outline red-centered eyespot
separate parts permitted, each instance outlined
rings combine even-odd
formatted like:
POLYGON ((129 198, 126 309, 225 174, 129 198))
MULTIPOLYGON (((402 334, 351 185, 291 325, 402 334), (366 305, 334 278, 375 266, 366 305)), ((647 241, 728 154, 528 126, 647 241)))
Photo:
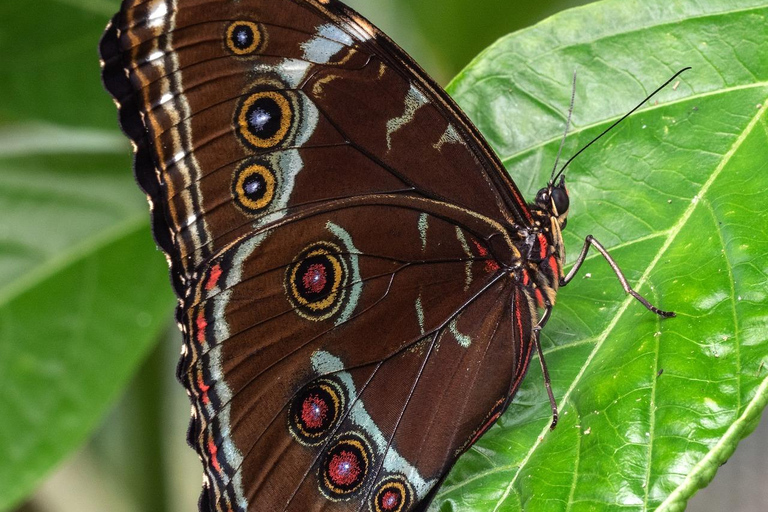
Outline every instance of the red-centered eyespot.
POLYGON ((323 442, 333 430, 345 408, 346 400, 344 389, 340 382, 333 378, 328 377, 319 379, 310 383, 296 394, 291 404, 288 426, 291 433, 297 441, 305 445, 315 445, 323 442))
POLYGON ((395 510, 400 502, 400 496, 396 493, 392 491, 388 491, 382 496, 381 503, 381 508, 386 511, 395 510))
POLYGON ((407 479, 402 474, 396 474, 384 478, 377 486, 372 494, 373 499, 369 506, 370 512, 403 512, 409 509, 413 499, 413 490, 407 479))
POLYGON ((317 242, 307 247, 295 258, 293 263, 286 269, 285 285, 289 301, 293 304, 295 312, 303 318, 314 321, 326 320, 339 312, 347 297, 347 291, 345 285, 349 277, 347 263, 343 257, 344 251, 335 244, 328 242, 317 242))
POLYGON ((354 493, 362 488, 373 462, 373 455, 368 441, 360 433, 350 432, 338 438, 324 456, 320 469, 321 491, 331 500, 347 499, 354 493))

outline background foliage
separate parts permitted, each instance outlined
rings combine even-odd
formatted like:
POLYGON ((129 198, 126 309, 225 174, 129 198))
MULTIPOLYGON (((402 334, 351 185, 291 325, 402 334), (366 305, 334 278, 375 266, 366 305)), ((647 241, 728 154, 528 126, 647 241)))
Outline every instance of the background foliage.
MULTIPOLYGON (((604 510, 619 502, 628 510, 654 509, 673 493, 668 509, 678 509, 697 488, 705 484, 756 422, 765 400, 766 289, 766 123, 761 106, 768 96, 765 1, 643 2, 613 0, 567 13, 497 43, 456 78, 450 89, 484 132, 528 197, 545 181, 568 108, 571 72, 580 71, 574 127, 566 153, 576 150, 679 66, 695 66, 679 84, 576 162, 568 173, 574 213, 565 235, 571 258, 589 231, 611 247, 633 283, 643 283, 642 292, 681 315, 663 324, 623 295, 605 263, 592 258, 584 271, 593 275, 564 290, 545 339, 547 358, 564 417, 555 433, 546 433, 548 410, 536 364, 508 415, 455 468, 433 510, 604 510)), ((91 437, 92 441, 27 504, 26 510, 193 510, 199 487, 200 467, 182 438, 188 414, 186 398, 172 376, 179 340, 171 321, 172 301, 165 262, 150 239, 146 204, 130 176, 130 149, 116 128, 115 110, 100 84, 95 42, 119 3, 113 0, 39 0, 32 11, 25 2, 0 3, 0 215, 0 445, 0 510, 10 509, 35 489, 56 465, 91 437), (122 392, 125 398, 103 420, 122 392)), ((577 2, 467 2, 463 0, 368 0, 351 3, 399 41, 443 83, 495 39, 577 2)))

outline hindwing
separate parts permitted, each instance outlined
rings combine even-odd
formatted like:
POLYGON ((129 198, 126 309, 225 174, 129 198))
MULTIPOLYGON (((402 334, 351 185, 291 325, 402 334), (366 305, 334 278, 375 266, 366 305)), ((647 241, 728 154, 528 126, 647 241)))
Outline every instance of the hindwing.
POLYGON ((208 488, 203 491, 211 510, 399 510, 374 505, 385 494, 395 500, 392 489, 402 489, 403 510, 412 510, 425 499, 461 453, 501 409, 530 355, 531 303, 522 295, 510 305, 518 290, 478 248, 479 223, 469 220, 465 226, 443 218, 445 211, 424 200, 415 211, 409 199, 393 196, 347 200, 343 208, 291 221, 289 230, 284 225, 254 233, 216 256, 204 268, 191 299, 181 308, 188 341, 178 374, 194 398, 195 412, 189 439, 206 463, 208 488), (425 231, 425 243, 410 243, 425 231))

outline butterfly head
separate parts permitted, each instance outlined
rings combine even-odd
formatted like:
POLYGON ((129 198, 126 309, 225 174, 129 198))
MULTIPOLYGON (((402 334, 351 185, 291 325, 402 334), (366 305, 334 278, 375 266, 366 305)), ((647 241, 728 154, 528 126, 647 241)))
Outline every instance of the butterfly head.
POLYGON ((561 176, 557 184, 550 182, 547 186, 538 191, 535 201, 537 207, 548 213, 551 217, 556 219, 560 228, 563 229, 566 227, 569 210, 569 195, 565 183, 565 177, 561 176))

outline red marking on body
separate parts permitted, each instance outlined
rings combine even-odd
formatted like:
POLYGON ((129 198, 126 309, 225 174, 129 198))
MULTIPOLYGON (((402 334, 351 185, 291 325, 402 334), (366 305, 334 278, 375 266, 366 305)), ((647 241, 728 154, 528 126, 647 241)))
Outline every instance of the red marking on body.
POLYGON ((339 453, 333 455, 329 465, 329 475, 334 484, 342 486, 349 486, 356 483, 362 471, 359 461, 354 452, 343 450, 339 453))
POLYGON ((530 277, 527 270, 525 269, 522 270, 523 281, 523 285, 527 287, 530 282, 530 277))
POLYGON ((539 233, 538 236, 538 240, 540 244, 540 257, 542 260, 545 259, 548 252, 548 244, 545 236, 541 233, 539 233))
POLYGON ((197 336, 197 340, 202 343, 205 339, 205 331, 208 325, 206 320, 204 316, 204 312, 201 311, 198 315, 196 322, 197 328, 198 329, 197 336))
POLYGON ((536 288, 535 291, 535 296, 537 303, 537 304, 540 308, 544 308, 545 307, 544 300, 543 296, 540 290, 541 289, 536 288))
MULTIPOLYGON (((514 327, 518 327, 519 331, 522 332, 522 327, 521 323, 522 317, 520 303, 521 305, 521 293, 516 289, 514 296, 514 309, 516 318, 516 322, 514 327)), ((518 364, 518 371, 519 369, 519 365, 522 360, 523 354, 523 341, 524 340, 520 339, 519 348, 519 353, 517 358, 518 364)))
POLYGON ((533 219, 527 204, 520 194, 515 185, 513 184, 510 188, 515 201, 519 209, 523 214, 529 223, 529 224, 533 224, 533 219))
POLYGON ((549 265, 551 269, 552 269, 555 276, 558 277, 559 275, 559 269, 556 258, 555 258, 553 254, 549 259, 549 265))
POLYGON ((202 392, 202 399, 203 403, 207 405, 211 402, 207 393, 210 388, 210 386, 205 384, 202 378, 203 377, 199 377, 198 382, 198 386, 199 388, 202 392))
POLYGON ((400 502, 400 495, 393 491, 388 491, 381 497, 381 508, 384 510, 395 510, 400 502))
POLYGON ((218 449, 213 440, 208 440, 208 450, 213 468, 218 472, 221 472, 221 468, 217 459, 217 453, 218 449))
POLYGON ((305 290, 314 293, 320 293, 325 287, 327 283, 327 275, 325 265, 317 263, 310 266, 302 278, 302 280, 305 290))
POLYGON ((328 410, 328 406, 318 395, 310 395, 303 401, 301 416, 302 420, 307 427, 311 429, 316 429, 322 427, 324 421, 327 415, 328 410))
POLYGON ((211 290, 217 285, 218 281, 222 274, 222 270, 220 265, 216 263, 212 268, 210 272, 209 279, 205 287, 207 290, 211 290))

